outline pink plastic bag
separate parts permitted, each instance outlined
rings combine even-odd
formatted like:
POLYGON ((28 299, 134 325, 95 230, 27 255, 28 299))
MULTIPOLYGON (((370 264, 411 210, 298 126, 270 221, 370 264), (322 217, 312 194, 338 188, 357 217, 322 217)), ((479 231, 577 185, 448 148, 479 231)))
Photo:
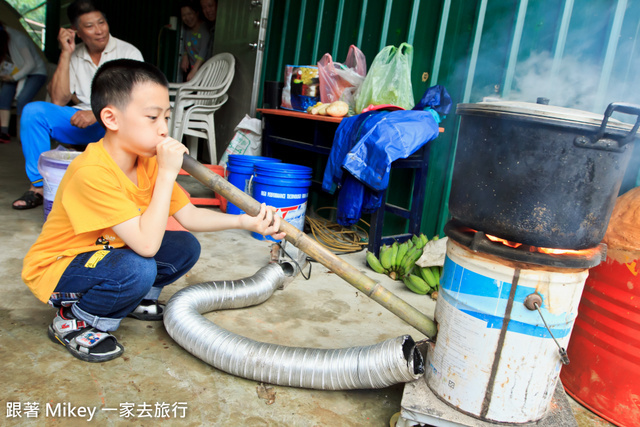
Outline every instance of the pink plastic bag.
POLYGON ((363 82, 367 72, 365 55, 356 46, 352 45, 349 48, 348 54, 344 64, 333 62, 331 55, 327 52, 317 64, 320 84, 320 95, 322 103, 330 103, 339 100, 346 102, 352 109, 355 104, 354 94, 356 90, 363 82))

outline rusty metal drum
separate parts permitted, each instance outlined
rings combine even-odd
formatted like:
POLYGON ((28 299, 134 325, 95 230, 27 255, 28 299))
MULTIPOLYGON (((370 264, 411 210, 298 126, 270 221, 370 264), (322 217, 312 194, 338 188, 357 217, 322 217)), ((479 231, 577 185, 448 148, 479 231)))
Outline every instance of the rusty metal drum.
POLYGON ((566 391, 579 402, 595 413, 619 426, 637 426, 640 421, 640 258, 621 263, 608 257, 607 261, 590 270, 581 301, 572 339, 567 350, 572 363, 563 369, 561 378, 566 391))

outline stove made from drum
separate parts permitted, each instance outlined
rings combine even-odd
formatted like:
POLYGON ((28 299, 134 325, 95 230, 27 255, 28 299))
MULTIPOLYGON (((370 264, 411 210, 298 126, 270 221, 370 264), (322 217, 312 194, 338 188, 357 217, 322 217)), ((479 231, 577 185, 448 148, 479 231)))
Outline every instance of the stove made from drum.
MULTIPOLYGON (((562 365, 569 362, 566 351, 589 269, 606 258, 606 246, 601 244, 625 171, 640 122, 640 107, 626 104, 611 104, 603 116, 553 106, 523 103, 502 102, 498 103, 459 104, 457 114, 462 115, 449 206, 453 220, 446 225, 445 232, 449 239, 435 316, 438 326, 437 342, 429 349, 425 379, 428 390, 422 394, 432 394, 459 413, 487 423, 543 423, 559 409, 552 402, 562 365), (609 118, 614 111, 639 115, 634 127, 609 118)), ((445 415, 444 425, 458 425, 445 415)))
POLYGON ((525 423, 539 420, 549 412, 562 364, 569 363, 566 350, 589 268, 598 265, 606 256, 606 246, 601 244, 593 248, 575 251, 539 248, 506 241, 451 221, 444 229, 448 237, 447 254, 435 317, 439 327, 436 343, 428 355, 426 379, 428 386, 438 397, 465 414, 493 422, 525 423))

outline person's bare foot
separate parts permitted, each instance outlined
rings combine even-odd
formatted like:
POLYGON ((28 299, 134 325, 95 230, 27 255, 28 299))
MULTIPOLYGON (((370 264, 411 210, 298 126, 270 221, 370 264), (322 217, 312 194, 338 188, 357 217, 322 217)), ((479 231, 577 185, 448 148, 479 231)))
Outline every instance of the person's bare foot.
POLYGON ((29 209, 40 205, 42 200, 43 194, 43 187, 35 187, 32 185, 26 193, 22 197, 18 199, 13 202, 13 208, 21 210, 25 209, 29 209), (41 197, 36 196, 40 201, 39 203, 32 200, 25 200, 26 195, 30 192, 34 192, 41 197))

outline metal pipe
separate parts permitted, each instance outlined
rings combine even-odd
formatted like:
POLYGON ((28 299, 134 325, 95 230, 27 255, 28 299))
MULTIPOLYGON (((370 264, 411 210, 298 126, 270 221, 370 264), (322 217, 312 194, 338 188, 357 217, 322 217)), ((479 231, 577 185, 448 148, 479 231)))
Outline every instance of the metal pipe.
POLYGON ((294 64, 299 64, 300 60, 301 44, 303 39, 304 25, 305 17, 307 2, 306 0, 301 0, 300 11, 298 22, 297 36, 296 43, 296 48, 294 58, 294 64))
POLYGON ((368 4, 368 0, 363 0, 362 5, 358 29, 357 46, 362 46, 363 39, 364 35, 364 29, 366 21, 366 17, 368 4))
POLYGON ((416 28, 419 15, 420 0, 413 0, 412 5, 411 12, 411 16, 410 20, 408 33, 407 38, 407 43, 414 46, 414 41, 416 28))
POLYGON ((385 9, 382 28, 380 34, 380 41, 379 50, 381 50, 387 45, 388 31, 390 22, 390 18, 393 4, 393 0, 386 0, 385 9))
POLYGON ((321 58, 318 58, 318 52, 320 41, 320 36, 322 32, 322 19, 324 15, 324 0, 320 0, 318 4, 318 8, 316 12, 316 24, 314 40, 311 58, 311 63, 315 63, 321 58))
POLYGON ((617 3, 608 41, 601 74, 594 104, 594 111, 601 111, 609 101, 606 101, 607 91, 610 81, 618 45, 620 41, 620 37, 623 23, 627 9, 627 0, 618 0, 617 3))
POLYGON ((502 97, 506 99, 510 94, 512 88, 518 57, 526 15, 527 14, 528 0, 520 0, 518 11, 516 17, 516 23, 508 60, 505 78, 502 88, 502 97))
POLYGON ((555 43, 553 59, 550 78, 553 80, 558 76, 561 63, 564 57, 564 51, 565 47, 573 10, 574 2, 573 0, 565 0, 564 2, 563 11, 559 28, 555 43))
POLYGON ((286 386, 331 390, 383 388, 398 383, 411 381, 420 377, 424 371, 423 358, 411 337, 407 335, 387 340, 375 345, 337 349, 318 349, 290 347, 255 341, 223 329, 202 316, 203 313, 223 309, 240 308, 259 304, 267 300, 284 280, 286 273, 279 264, 268 264, 250 278, 232 281, 206 282, 183 288, 171 297, 165 309, 164 322, 167 332, 178 344, 197 357, 218 369, 237 376, 257 381, 286 386))
POLYGON ((440 22, 435 54, 434 57, 433 69, 430 78, 430 85, 434 85, 438 84, 439 75, 444 47, 444 43, 446 35, 446 32, 448 25, 449 14, 451 6, 451 0, 445 0, 443 4, 442 16, 440 22))
MULTIPOLYGON (((284 80, 284 61, 285 43, 287 40, 286 34, 287 36, 289 18, 290 0, 286 0, 283 15, 282 29, 278 54, 278 80, 284 80)), ((267 25, 273 25, 271 20, 267 25)))
POLYGON ((471 56, 468 69, 463 98, 462 102, 467 103, 470 101, 472 88, 479 54, 480 46, 487 7, 488 0, 481 0, 476 20, 476 23, 474 32, 471 56))
MULTIPOLYGON (((384 307, 429 338, 433 340, 438 332, 434 322, 414 307, 392 293, 375 281, 338 257, 333 253, 284 220, 282 220, 279 231, 286 233, 286 240, 338 275, 346 281, 384 307)), ((226 180, 208 169, 192 157, 185 154, 182 167, 191 175, 206 186, 222 196, 239 208, 251 215, 257 215, 260 210, 260 203, 252 197, 238 189, 226 180)))
POLYGON ((342 23, 344 18, 344 12, 345 0, 340 0, 338 6, 337 14, 336 19, 336 24, 334 30, 332 49, 331 54, 333 58, 338 58, 338 50, 342 40, 340 36, 342 23))

